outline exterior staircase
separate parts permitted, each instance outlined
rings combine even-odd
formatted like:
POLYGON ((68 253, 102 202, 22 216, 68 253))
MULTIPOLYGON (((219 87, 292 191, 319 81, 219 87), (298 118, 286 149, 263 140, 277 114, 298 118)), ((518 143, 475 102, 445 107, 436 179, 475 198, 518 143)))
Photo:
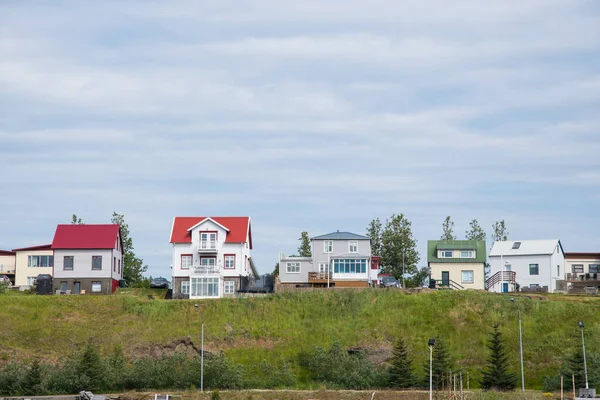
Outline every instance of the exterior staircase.
POLYGON ((485 289, 488 290, 492 288, 497 284, 501 282, 507 282, 514 285, 516 282, 516 272, 512 271, 500 271, 488 278, 485 284, 485 289))

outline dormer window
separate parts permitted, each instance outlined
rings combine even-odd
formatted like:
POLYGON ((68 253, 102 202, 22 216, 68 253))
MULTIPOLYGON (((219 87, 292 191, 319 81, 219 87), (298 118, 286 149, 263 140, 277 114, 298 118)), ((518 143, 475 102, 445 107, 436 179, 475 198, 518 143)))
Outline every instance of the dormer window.
POLYGON ((440 253, 440 258, 453 258, 453 251, 451 250, 441 250, 440 253))
POLYGON ((460 258, 475 258, 475 252, 472 250, 461 250, 460 253, 460 258))
POLYGON ((514 242, 512 246, 512 249, 519 249, 521 245, 521 242, 514 242))

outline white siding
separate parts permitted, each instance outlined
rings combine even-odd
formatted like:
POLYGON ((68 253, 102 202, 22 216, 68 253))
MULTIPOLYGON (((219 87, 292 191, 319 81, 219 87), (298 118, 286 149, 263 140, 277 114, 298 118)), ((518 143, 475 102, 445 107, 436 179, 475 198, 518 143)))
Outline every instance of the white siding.
POLYGON ((116 273, 113 274, 112 268, 114 251, 105 249, 101 250, 54 250, 54 278, 109 278, 118 279, 116 273), (92 256, 102 256, 102 270, 92 270, 92 256), (65 256, 73 256, 73 271, 69 270, 65 271, 63 262, 65 256))

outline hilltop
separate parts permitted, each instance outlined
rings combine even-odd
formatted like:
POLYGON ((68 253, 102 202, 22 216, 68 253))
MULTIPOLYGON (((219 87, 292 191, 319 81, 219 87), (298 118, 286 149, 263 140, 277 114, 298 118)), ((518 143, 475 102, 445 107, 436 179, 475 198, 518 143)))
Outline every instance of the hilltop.
MULTIPOLYGON (((397 290, 367 289, 363 290, 339 290, 276 294, 266 297, 190 301, 149 299, 146 292, 126 290, 112 296, 43 296, 16 294, 0 295, 0 364, 16 359, 28 360, 38 357, 46 362, 55 362, 77 351, 89 340, 99 345, 101 353, 108 354, 119 344, 128 358, 150 355, 162 356, 180 352, 195 356, 200 345, 201 311, 205 322, 205 350, 212 353, 223 351, 227 357, 251 370, 263 361, 276 362, 283 358, 295 364, 300 351, 309 351, 313 345, 328 347, 337 339, 345 348, 363 348, 374 363, 383 363, 390 355, 394 340, 401 335, 413 351, 418 374, 428 355, 427 339, 438 335, 446 340, 457 366, 470 373, 472 383, 477 380, 487 353, 485 345, 492 324, 499 321, 516 372, 518 368, 518 331, 516 307, 506 295, 481 292, 436 291, 410 294, 397 290)), ((581 345, 577 321, 586 321, 586 345, 589 351, 600 351, 600 297, 517 296, 522 308, 526 379, 527 387, 540 388, 544 375, 556 374, 563 358, 576 346, 581 345)))

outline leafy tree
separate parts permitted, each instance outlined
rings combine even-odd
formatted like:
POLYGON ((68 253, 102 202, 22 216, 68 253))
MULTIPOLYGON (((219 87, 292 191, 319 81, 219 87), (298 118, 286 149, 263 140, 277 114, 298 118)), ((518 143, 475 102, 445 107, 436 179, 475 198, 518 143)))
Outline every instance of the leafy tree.
POLYGON ((273 273, 273 275, 274 277, 279 276, 279 263, 276 263, 273 273))
MULTIPOLYGON (((432 372, 433 388, 438 391, 442 386, 447 387, 450 382, 447 375, 451 370, 452 372, 453 363, 450 357, 449 350, 445 341, 438 336, 435 339, 435 346, 433 347, 432 362, 432 372)), ((425 385, 429 387, 429 379, 430 369, 429 360, 428 358, 424 364, 425 380, 425 385)))
POLYGON ((301 242, 298 248, 298 253, 300 257, 312 257, 310 240, 307 232, 303 231, 302 233, 301 231, 301 236, 298 240, 301 242))
POLYGON ((371 253, 375 255, 381 255, 382 249, 382 224, 379 218, 377 218, 372 220, 367 228, 367 235, 371 240, 371 253))
POLYGON ((415 376, 413 372, 412 361, 409 351, 402 338, 400 336, 397 340, 394 346, 390 369, 389 370, 389 386, 395 388, 407 388, 414 387, 416 382, 415 376))
POLYGON ((42 379, 40 365, 39 360, 35 359, 32 363, 30 367, 25 375, 21 384, 22 391, 24 395, 28 396, 39 395, 43 394, 42 391, 42 379))
POLYGON ((487 360, 487 364, 482 373, 481 387, 484 389, 493 389, 503 391, 507 391, 514 390, 517 384, 517 376, 508 371, 509 363, 505 348, 499 328, 499 324, 494 324, 488 345, 490 352, 489 358, 487 360))
POLYGON ((426 280, 429 276, 429 268, 427 267, 422 267, 419 271, 415 273, 410 277, 406 279, 406 286, 409 287, 422 287, 425 283, 426 280))
POLYGON ((82 224, 84 223, 82 219, 76 216, 78 215, 74 214, 72 216, 72 224, 82 224))
POLYGON ((403 265, 403 252, 404 254, 404 273, 413 274, 417 272, 417 265, 420 259, 416 247, 417 240, 413 238, 411 228, 411 222, 407 220, 403 214, 392 215, 391 219, 386 219, 385 227, 382 232, 382 248, 381 252, 382 262, 382 271, 385 273, 391 273, 397 278, 401 277, 403 265))
POLYGON ((447 216, 443 223, 443 232, 441 238, 441 240, 456 240, 456 236, 454 234, 454 222, 452 221, 450 216, 447 216))
POLYGON ((120 225, 122 242, 123 244, 122 252, 123 256, 123 276, 129 287, 140 287, 144 285, 146 280, 143 275, 147 270, 147 265, 144 265, 143 260, 135 255, 133 251, 134 248, 128 225, 125 221, 124 215, 113 212, 111 223, 120 225))
POLYGON ((492 226, 493 229, 492 238, 493 241, 507 241, 509 232, 508 231, 504 220, 500 220, 502 221, 496 221, 492 226))
POLYGON ((469 230, 466 231, 466 240, 485 241, 486 239, 486 234, 482 227, 478 223, 477 219, 473 219, 469 224, 470 226, 469 230))

